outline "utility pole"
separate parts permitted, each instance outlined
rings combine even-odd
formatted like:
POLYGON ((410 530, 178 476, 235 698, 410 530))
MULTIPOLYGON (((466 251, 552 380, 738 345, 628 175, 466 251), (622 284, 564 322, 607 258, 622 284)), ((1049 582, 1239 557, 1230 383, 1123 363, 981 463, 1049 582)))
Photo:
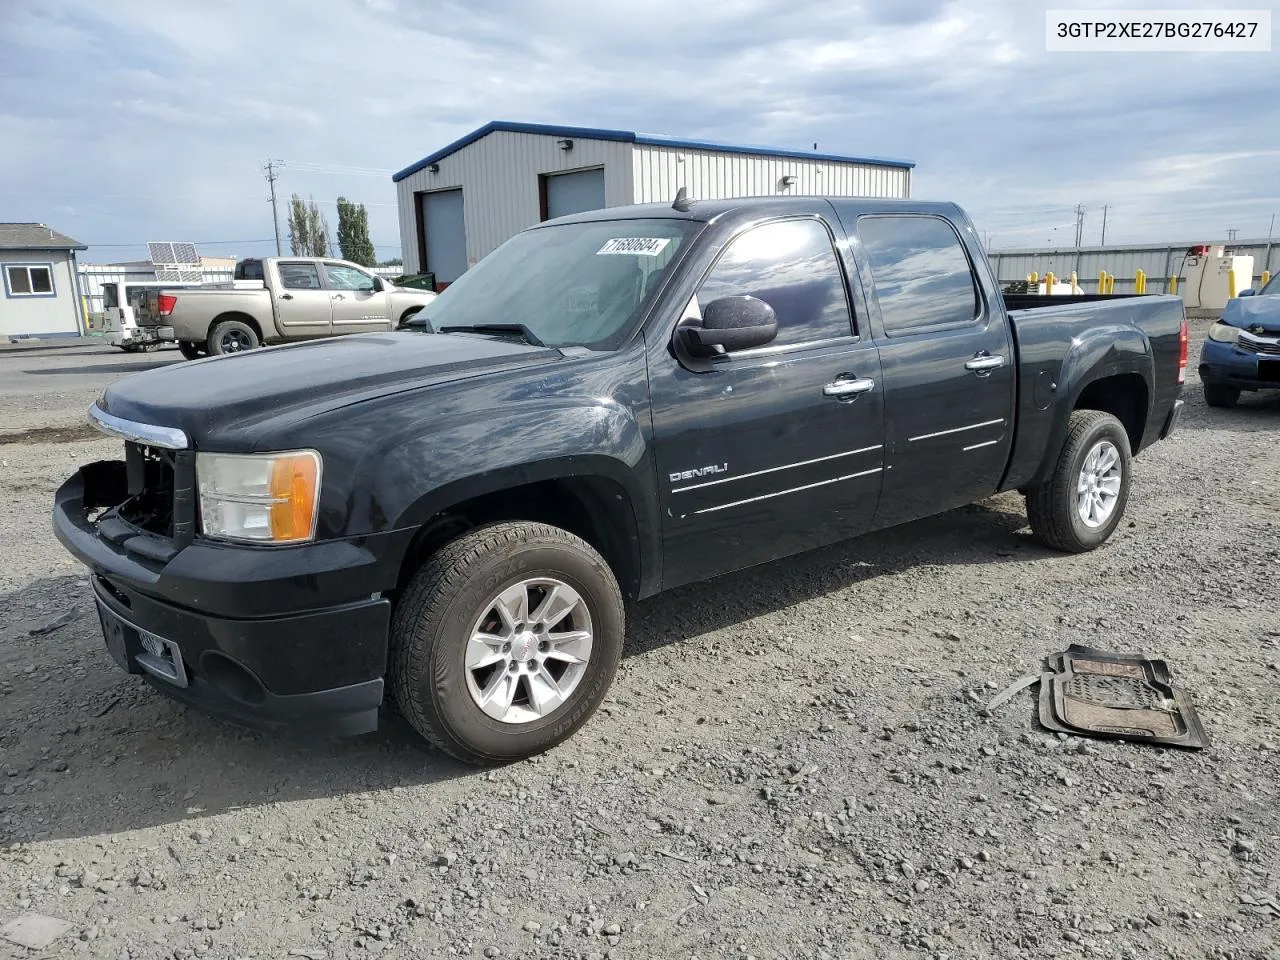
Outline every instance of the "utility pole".
POLYGON ((1077 249, 1081 246, 1083 237, 1083 228, 1085 217, 1085 210, 1082 204, 1078 204, 1075 211, 1076 215, 1076 224, 1075 245, 1077 249))
POLYGON ((1228 242, 1233 243, 1236 239, 1238 233, 1238 229, 1234 228, 1230 228, 1227 230, 1228 236, 1228 242))
POLYGON ((278 175, 275 171, 276 165, 283 165, 282 161, 269 160, 264 163, 264 175, 269 185, 277 256, 282 256, 281 240, 278 219, 275 185, 278 175))
POLYGON ((1103 212, 1103 216, 1100 245, 1105 246, 1106 229, 1107 221, 1107 217, 1109 205, 1104 205, 1103 212))

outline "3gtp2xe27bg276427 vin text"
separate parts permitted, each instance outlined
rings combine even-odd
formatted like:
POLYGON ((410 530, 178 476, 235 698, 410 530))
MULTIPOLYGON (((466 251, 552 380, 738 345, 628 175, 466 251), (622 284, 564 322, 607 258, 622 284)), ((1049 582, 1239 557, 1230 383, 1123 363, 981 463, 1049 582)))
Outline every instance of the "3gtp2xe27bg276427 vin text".
POLYGON ((623 648, 624 601, 1020 489, 1037 538, 1064 551, 1085 551, 1105 542, 1124 514, 1134 455, 1175 428, 1188 350, 1181 301, 1170 297, 1003 298, 968 219, 955 205, 865 199, 781 198, 628 207, 565 218, 522 232, 466 273, 418 316, 426 332, 393 332, 281 347, 148 372, 110 386, 89 413, 96 425, 125 439, 125 460, 87 464, 57 492, 53 524, 63 543, 90 568, 107 644, 118 664, 169 695, 242 722, 344 734, 372 730, 388 693, 418 731, 444 750, 473 762, 497 762, 541 752, 575 732, 605 696, 623 648))

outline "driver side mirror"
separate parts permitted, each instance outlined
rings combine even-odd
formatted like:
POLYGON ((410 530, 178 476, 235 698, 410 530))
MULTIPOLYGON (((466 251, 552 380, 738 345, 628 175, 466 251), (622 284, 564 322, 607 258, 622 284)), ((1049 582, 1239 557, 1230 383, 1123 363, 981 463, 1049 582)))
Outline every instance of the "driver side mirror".
POLYGON ((1256 291, 1252 289, 1247 289, 1238 293, 1237 296, 1241 298, 1254 296, 1256 293, 1256 291))
POLYGON ((685 348, 693 355, 699 357, 712 357, 766 345, 776 338, 778 327, 775 310, 765 301, 749 296, 731 296, 712 301, 703 308, 701 325, 681 326, 680 332, 685 348))
POLYGON ((372 288, 373 292, 381 292, 385 289, 383 280, 374 276, 373 280, 373 284, 372 288))

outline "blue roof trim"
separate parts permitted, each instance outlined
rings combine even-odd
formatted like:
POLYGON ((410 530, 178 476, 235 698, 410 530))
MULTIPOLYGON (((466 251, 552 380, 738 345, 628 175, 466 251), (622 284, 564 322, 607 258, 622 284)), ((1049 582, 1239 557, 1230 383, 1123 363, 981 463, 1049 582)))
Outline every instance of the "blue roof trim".
POLYGON ((608 129, 500 121, 492 121, 394 174, 392 182, 398 182, 494 132, 510 132, 587 139, 605 140, 680 149, 700 150, 824 161, 863 163, 912 169, 916 163, 906 160, 881 157, 845 155, 771 147, 731 144, 704 140, 682 139, 660 135, 608 129))

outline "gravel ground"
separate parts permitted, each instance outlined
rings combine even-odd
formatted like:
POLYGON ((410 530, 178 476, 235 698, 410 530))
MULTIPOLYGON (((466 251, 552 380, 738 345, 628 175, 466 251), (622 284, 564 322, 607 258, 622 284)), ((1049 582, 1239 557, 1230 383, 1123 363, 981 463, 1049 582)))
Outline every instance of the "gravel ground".
POLYGON ((68 921, 67 932, 39 954, 0 941, 0 957, 218 958, 419 956, 677 958, 1276 957, 1280 931, 1280 897, 1280 691, 1280 401, 1250 399, 1233 412, 1206 409, 1192 371, 1182 429, 1140 457, 1127 521, 1104 549, 1080 557, 1054 555, 1033 545, 1016 495, 632 605, 623 670, 604 709, 571 741, 542 758, 487 772, 463 767, 422 747, 400 720, 360 740, 314 743, 246 732, 179 707, 113 668, 102 646, 83 573, 49 534, 47 516, 54 488, 78 463, 117 455, 117 444, 75 431, 16 435, 77 424, 106 379, 174 358, 80 349, 42 355, 0 353, 0 490, 0 840, 0 925, 29 912, 68 921), (980 705, 1070 641, 1164 657, 1196 703, 1214 745, 1197 753, 1050 735, 1035 724, 1030 690, 986 718, 980 705))

